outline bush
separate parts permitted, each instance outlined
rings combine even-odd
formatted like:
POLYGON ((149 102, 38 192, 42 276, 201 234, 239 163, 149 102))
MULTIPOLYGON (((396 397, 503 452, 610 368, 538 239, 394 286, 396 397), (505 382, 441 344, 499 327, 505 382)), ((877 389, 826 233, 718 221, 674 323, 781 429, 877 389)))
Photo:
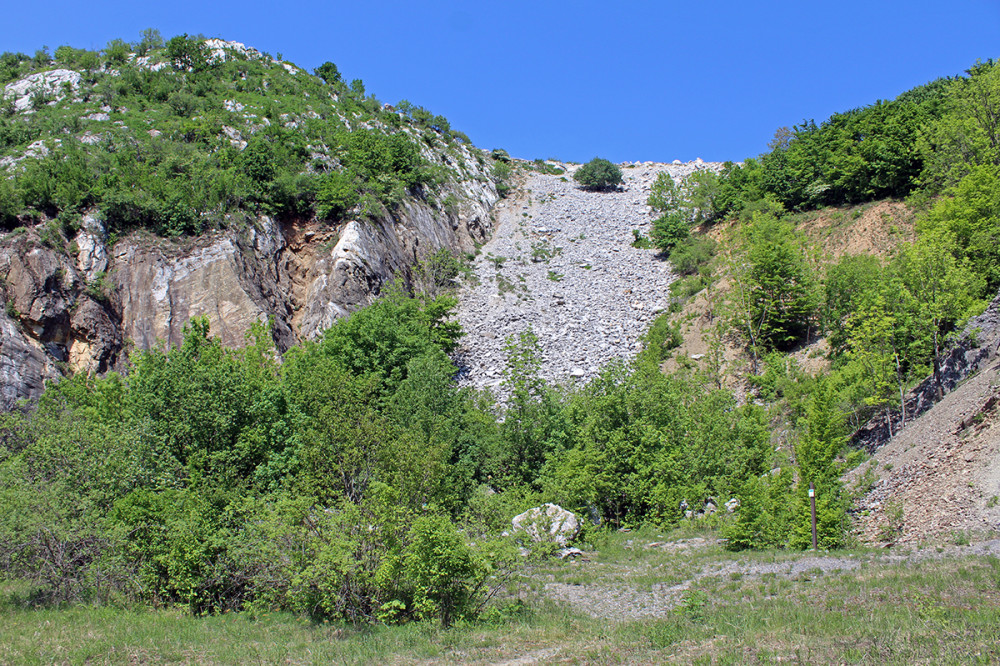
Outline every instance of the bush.
POLYGON ((497 160, 493 165, 493 173, 495 180, 497 191, 500 197, 505 198, 513 188, 511 181, 513 170, 509 162, 497 160))
POLYGON ((654 245, 663 252, 670 252, 676 245, 689 237, 689 228, 683 214, 679 212, 674 212, 662 215, 654 221, 651 235, 654 245))
POLYGON ((439 516, 425 516, 415 520, 409 532, 409 543, 403 556, 405 581, 413 586, 414 608, 420 616, 437 615, 444 627, 450 626, 454 617, 474 610, 476 598, 483 589, 487 568, 466 543, 456 528, 447 518, 439 516))
POLYGON ((790 474, 786 470, 776 476, 766 475, 761 478, 748 478, 737 494, 740 501, 735 520, 724 528, 723 535, 727 540, 726 549, 734 551, 771 548, 781 546, 787 541, 789 529, 789 518, 788 495, 791 482, 790 474))
POLYGON ((683 275, 692 275, 699 272, 699 269, 710 261, 716 252, 716 241, 706 236, 690 236, 684 240, 676 244, 669 256, 669 260, 676 270, 683 275))
POLYGON ((601 191, 614 189, 623 183, 622 171, 615 165, 606 159, 596 157, 581 167, 574 173, 573 177, 584 189, 601 191))

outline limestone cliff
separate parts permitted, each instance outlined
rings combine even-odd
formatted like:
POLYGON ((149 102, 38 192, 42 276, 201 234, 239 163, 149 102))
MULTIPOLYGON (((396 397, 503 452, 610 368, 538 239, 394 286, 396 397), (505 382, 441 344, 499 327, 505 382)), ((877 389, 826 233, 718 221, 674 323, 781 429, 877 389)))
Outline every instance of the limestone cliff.
POLYGON ((0 317, 0 397, 3 409, 10 409, 18 400, 38 398, 46 380, 58 378, 65 371, 102 372, 123 368, 131 350, 178 344, 191 317, 207 316, 213 333, 227 345, 242 345, 251 323, 273 319, 272 334, 282 352, 297 341, 315 336, 338 318, 376 298, 384 284, 398 277, 408 282, 415 262, 441 248, 467 252, 486 239, 491 229, 490 210, 498 198, 495 185, 468 148, 463 148, 468 179, 447 186, 458 206, 440 207, 419 198, 409 198, 394 213, 332 225, 314 220, 277 220, 264 215, 244 227, 175 242, 140 232, 109 243, 99 219, 89 215, 69 248, 48 242, 46 223, 7 234, 0 243, 0 296, 6 305, 0 317))

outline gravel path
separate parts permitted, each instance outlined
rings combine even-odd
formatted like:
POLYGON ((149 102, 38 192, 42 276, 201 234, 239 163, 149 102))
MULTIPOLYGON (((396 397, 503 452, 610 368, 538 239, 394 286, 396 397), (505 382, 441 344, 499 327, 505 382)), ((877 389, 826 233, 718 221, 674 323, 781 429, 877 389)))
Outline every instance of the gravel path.
POLYGON ((509 198, 497 205, 495 232, 473 264, 478 284, 462 290, 457 316, 467 334, 456 360, 463 366, 462 382, 479 387, 498 387, 504 366, 504 340, 531 326, 544 353, 540 375, 548 381, 586 380, 595 376, 601 366, 613 359, 632 359, 640 348, 639 338, 655 315, 667 306, 669 284, 674 278, 669 265, 652 250, 633 249, 634 229, 648 237, 653 215, 645 203, 657 174, 666 171, 677 179, 700 168, 713 168, 707 163, 668 164, 643 163, 622 169, 626 185, 617 192, 584 192, 571 178, 577 166, 563 165, 566 175, 546 175, 529 172, 523 185, 509 198))
POLYGON ((992 540, 964 547, 954 546, 940 549, 930 548, 905 553, 865 554, 841 556, 829 555, 804 555, 795 559, 778 562, 743 562, 732 560, 708 564, 700 571, 679 583, 671 584, 655 584, 638 588, 625 585, 585 584, 579 585, 551 582, 545 584, 544 593, 547 597, 568 604, 575 610, 595 617, 617 621, 624 621, 662 617, 682 603, 685 594, 697 581, 712 577, 730 578, 736 574, 746 578, 760 578, 769 574, 784 578, 815 577, 857 570, 863 565, 916 563, 921 561, 970 556, 1000 556, 1000 540, 992 540))

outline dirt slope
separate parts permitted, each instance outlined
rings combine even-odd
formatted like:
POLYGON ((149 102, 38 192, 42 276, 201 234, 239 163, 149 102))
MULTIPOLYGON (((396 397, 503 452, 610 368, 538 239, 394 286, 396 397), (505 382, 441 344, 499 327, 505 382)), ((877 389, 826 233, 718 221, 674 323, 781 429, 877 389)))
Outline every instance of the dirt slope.
POLYGON ((970 534, 992 534, 1000 530, 1000 382, 1000 295, 983 314, 973 319, 941 363, 945 389, 949 391, 941 401, 927 408, 935 392, 930 378, 913 391, 907 405, 920 417, 912 419, 884 444, 885 424, 872 424, 864 430, 875 452, 873 460, 846 475, 849 483, 865 493, 857 504, 858 534, 867 541, 900 542, 949 539, 963 542, 970 534))

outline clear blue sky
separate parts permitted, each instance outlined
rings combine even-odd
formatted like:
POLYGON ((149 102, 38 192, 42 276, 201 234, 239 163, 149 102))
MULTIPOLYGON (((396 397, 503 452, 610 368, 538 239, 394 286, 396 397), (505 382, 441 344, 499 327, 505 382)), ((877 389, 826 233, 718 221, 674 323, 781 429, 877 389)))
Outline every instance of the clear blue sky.
POLYGON ((940 77, 960 74, 977 60, 1000 57, 1000 0, 908 1, 884 0, 794 1, 629 1, 498 0, 487 2, 428 0, 350 2, 291 0, 264 3, 206 0, 85 2, 57 0, 43 3, 8 2, 0 30, 0 50, 32 52, 44 45, 101 48, 112 38, 137 39, 142 28, 155 27, 167 38, 185 32, 240 41, 311 70, 326 60, 335 62, 346 79, 362 78, 368 91, 387 103, 405 99, 443 115, 482 148, 504 147, 517 157, 585 161, 596 155, 614 160, 741 159, 762 153, 776 128, 893 97, 907 89, 940 77))

